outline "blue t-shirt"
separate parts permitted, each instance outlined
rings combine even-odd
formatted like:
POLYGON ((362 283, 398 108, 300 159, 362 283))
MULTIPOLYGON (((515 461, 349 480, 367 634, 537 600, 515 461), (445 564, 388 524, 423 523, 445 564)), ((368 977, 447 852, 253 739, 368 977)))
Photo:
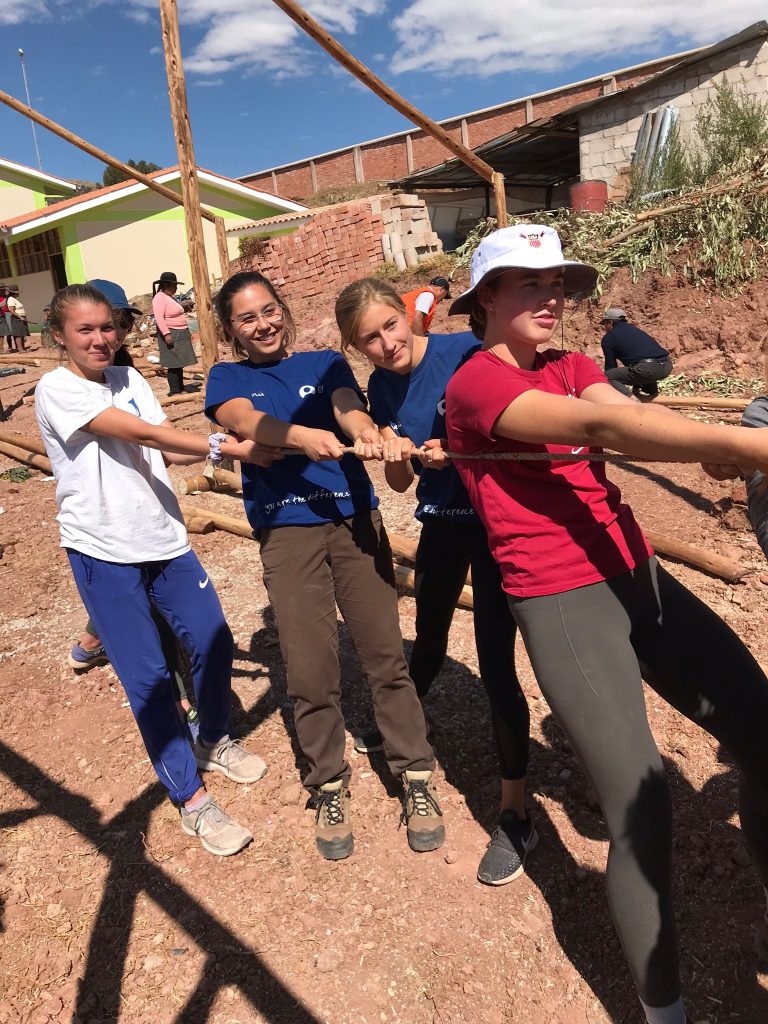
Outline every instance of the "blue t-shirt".
MULTIPOLYGON (((422 361, 408 374, 400 374, 378 367, 369 378, 368 396, 372 418, 380 426, 388 426, 399 436, 406 436, 419 446, 429 439, 448 437, 445 422, 445 391, 449 380, 462 363, 481 346, 471 331, 447 335, 431 334, 422 361)), ((424 469, 418 459, 413 459, 414 472, 419 476, 416 494, 419 503, 415 515, 420 521, 433 517, 450 518, 459 521, 478 521, 466 490, 454 466, 450 465, 441 470, 424 469)))
MULTIPOLYGON (((363 462, 353 455, 345 455, 338 461, 314 462, 302 454, 287 456, 266 469, 247 463, 241 464, 246 515, 253 530, 288 525, 313 525, 337 521, 379 506, 363 462)), ((209 373, 205 397, 206 415, 215 420, 214 407, 234 398, 248 398, 255 409, 285 422, 331 431, 346 445, 350 440, 340 431, 333 412, 331 396, 338 388, 351 388, 363 397, 347 362, 335 351, 320 351, 296 354, 273 363, 257 364, 249 361, 216 364, 209 373)))

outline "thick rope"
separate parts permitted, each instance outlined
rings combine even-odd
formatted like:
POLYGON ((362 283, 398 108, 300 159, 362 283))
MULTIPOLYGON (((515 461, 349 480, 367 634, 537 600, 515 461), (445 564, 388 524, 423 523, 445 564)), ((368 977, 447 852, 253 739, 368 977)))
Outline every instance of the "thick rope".
MULTIPOLYGON (((520 452, 497 452, 466 454, 444 451, 443 453, 449 460, 481 460, 494 461, 498 460, 517 461, 590 461, 620 464, 625 463, 669 463, 679 461, 667 458, 644 458, 616 453, 598 453, 583 451, 574 453, 520 452)), ((283 448, 279 452, 284 455, 301 455, 305 453, 300 449, 283 448)), ((348 446, 343 448, 343 454, 354 454, 354 447, 348 446)), ((426 454, 428 449, 414 449, 413 455, 426 454)))

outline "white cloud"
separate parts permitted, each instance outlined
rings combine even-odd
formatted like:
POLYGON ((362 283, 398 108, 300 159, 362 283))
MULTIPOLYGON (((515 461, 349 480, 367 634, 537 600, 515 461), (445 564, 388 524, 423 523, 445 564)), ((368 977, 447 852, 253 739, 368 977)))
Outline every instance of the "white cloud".
MULTIPOLYGON (((179 13, 182 24, 199 26, 204 29, 203 37, 191 53, 185 54, 185 68, 189 73, 204 76, 219 76, 228 71, 238 69, 247 74, 266 71, 278 78, 307 74, 319 51, 289 17, 268 0, 181 0, 179 13)), ((306 0, 305 7, 330 32, 355 33, 362 19, 380 12, 386 7, 387 0, 306 0)), ((156 9, 156 0, 129 0, 126 13, 139 17, 149 17, 156 9)))
POLYGON ((12 25, 32 21, 37 18, 46 16, 48 12, 44 0, 27 0, 23 3, 16 2, 16 0, 0 0, 0 25, 12 25))
POLYGON ((565 0, 472 0, 415 0, 392 22, 401 45, 393 57, 392 67, 395 72, 426 71, 444 74, 489 76, 500 72, 550 70, 565 67, 588 57, 606 57, 609 66, 622 66, 622 53, 646 49, 653 53, 674 52, 715 41, 737 32, 765 16, 765 0, 700 0, 696 4, 679 0, 651 0, 647 3, 621 4, 613 0, 592 0, 588 3, 565 0))

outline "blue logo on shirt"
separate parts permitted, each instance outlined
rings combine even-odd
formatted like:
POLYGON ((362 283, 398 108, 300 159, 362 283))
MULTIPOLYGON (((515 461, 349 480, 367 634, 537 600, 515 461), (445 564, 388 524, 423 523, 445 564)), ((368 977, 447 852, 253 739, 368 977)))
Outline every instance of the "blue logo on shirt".
POLYGON ((128 404, 134 408, 138 417, 142 416, 141 415, 140 411, 136 402, 134 398, 129 398, 128 404))

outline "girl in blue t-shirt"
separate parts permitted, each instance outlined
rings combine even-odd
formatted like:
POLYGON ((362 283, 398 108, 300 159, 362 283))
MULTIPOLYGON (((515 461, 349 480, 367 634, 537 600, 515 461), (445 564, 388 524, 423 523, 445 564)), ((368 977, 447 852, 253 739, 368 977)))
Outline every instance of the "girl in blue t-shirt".
POLYGON ((479 867, 478 880, 499 886, 521 875, 527 852, 537 843, 537 834, 524 808, 529 739, 529 711, 514 669, 515 624, 502 588, 500 571, 489 551, 486 533, 453 466, 445 458, 442 439, 446 437, 444 391, 454 371, 481 345, 471 332, 442 336, 418 337, 409 329, 404 302, 389 283, 368 277, 344 288, 336 303, 336 317, 344 349, 356 348, 376 366, 367 386, 371 415, 382 433, 386 480, 395 491, 404 492, 418 476, 416 517, 422 525, 416 558, 416 636, 409 668, 422 701, 444 662, 453 612, 470 568, 472 573, 475 636, 481 678, 488 692, 501 771, 501 808, 498 824, 479 867))
POLYGON ((382 458, 382 441, 347 362, 333 350, 290 354, 296 330, 289 310, 270 282, 258 272, 239 273, 226 281, 215 300, 219 317, 239 363, 218 363, 208 375, 205 412, 219 424, 274 450, 272 465, 242 464, 245 511, 260 543, 265 585, 276 617, 298 739, 310 767, 303 784, 317 794, 316 844, 323 857, 334 861, 348 856, 353 850, 349 789, 350 768, 345 756, 345 729, 341 710, 336 605, 345 620, 372 691, 375 714, 390 769, 404 780, 404 814, 410 847, 420 853, 441 846, 445 833, 433 783, 434 755, 426 737, 424 715, 404 659, 391 550, 363 461, 382 458), (295 451, 284 457, 281 448, 295 451))

